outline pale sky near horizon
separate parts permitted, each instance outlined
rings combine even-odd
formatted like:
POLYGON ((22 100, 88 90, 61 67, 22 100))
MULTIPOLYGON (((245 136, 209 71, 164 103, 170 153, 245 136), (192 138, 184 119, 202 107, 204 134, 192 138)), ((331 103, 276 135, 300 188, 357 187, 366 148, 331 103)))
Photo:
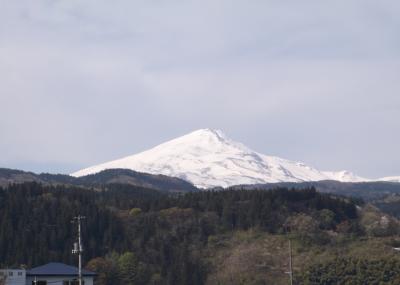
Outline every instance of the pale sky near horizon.
POLYGON ((216 128, 258 152, 304 162, 321 170, 350 170, 358 175, 371 178, 400 175, 400 36, 400 1, 377 0, 302 0, 252 0, 248 1, 228 0, 181 1, 83 0, 0 0, 0 167, 17 168, 36 172, 69 173, 85 167, 136 153, 199 128, 216 128))

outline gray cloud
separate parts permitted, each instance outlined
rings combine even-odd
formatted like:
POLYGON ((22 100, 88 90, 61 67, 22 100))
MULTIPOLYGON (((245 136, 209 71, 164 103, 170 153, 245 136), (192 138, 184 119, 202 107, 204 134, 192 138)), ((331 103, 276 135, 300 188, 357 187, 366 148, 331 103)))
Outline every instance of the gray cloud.
POLYGON ((399 2, 395 1, 282 1, 113 1, 97 0, 73 1, 17 0, 0 2, 0 165, 37 171, 68 172, 100 162, 138 152, 171 138, 201 127, 220 128, 233 137, 260 152, 303 161, 322 169, 349 169, 360 175, 374 177, 400 174, 400 158, 397 154, 400 124, 400 104, 398 75, 400 71, 399 2))

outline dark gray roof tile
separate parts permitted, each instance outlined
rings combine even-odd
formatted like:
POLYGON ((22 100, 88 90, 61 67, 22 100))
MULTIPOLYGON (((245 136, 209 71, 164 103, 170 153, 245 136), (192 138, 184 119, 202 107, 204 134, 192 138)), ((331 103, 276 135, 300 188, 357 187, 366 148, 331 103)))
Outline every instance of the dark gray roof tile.
MULTIPOLYGON (((61 263, 52 262, 45 265, 37 267, 27 271, 27 276, 41 276, 46 275, 53 276, 57 275, 58 276, 77 276, 78 274, 78 268, 73 266, 71 266, 61 263)), ((94 276, 97 274, 96 273, 86 270, 82 269, 82 275, 85 276, 94 276)))

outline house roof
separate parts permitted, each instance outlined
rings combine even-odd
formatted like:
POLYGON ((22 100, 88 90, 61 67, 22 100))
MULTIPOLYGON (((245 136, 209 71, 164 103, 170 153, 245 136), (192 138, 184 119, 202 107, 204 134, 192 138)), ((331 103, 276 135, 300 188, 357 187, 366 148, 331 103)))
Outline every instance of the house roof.
MULTIPOLYGON (((50 276, 77 276, 78 274, 78 268, 73 266, 71 266, 61 263, 51 262, 51 263, 28 270, 26 274, 28 276, 45 276, 43 275, 50 276)), ((85 276, 94 276, 97 274, 96 273, 86 270, 82 269, 82 275, 85 276)))

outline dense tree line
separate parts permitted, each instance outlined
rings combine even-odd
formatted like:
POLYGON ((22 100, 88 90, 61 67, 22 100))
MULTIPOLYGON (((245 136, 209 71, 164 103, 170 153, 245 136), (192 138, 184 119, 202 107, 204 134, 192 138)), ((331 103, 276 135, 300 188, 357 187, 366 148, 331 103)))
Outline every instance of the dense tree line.
POLYGON ((95 199, 96 193, 92 191, 83 191, 77 188, 67 188, 62 186, 52 187, 45 187, 35 183, 13 185, 0 192, 0 263, 10 266, 24 264, 32 266, 58 260, 66 262, 72 262, 71 249, 75 235, 75 228, 70 222, 75 215, 80 214, 87 216, 89 221, 84 225, 84 235, 87 239, 85 253, 89 256, 106 254, 109 248, 122 250, 126 243, 124 236, 124 228, 119 218, 104 206, 107 204, 96 203, 95 199))
MULTIPOLYGON (((36 266, 52 261, 71 263, 75 262, 70 250, 76 233, 70 222, 73 216, 79 214, 87 216, 84 226, 85 256, 89 268, 100 272, 98 284, 204 284, 208 271, 208 265, 201 255, 211 236, 223 234, 238 230, 247 230, 252 228, 271 233, 298 232, 302 238, 308 237, 312 230, 335 230, 343 227, 344 223, 357 224, 357 214, 356 205, 350 200, 319 193, 312 188, 302 190, 278 189, 270 191, 253 190, 223 191, 211 191, 169 195, 152 190, 126 185, 108 185, 103 188, 90 189, 71 186, 45 186, 35 183, 29 183, 9 186, 5 189, 0 189, 0 264, 14 267, 22 263, 28 266, 36 266)), ((345 227, 347 231, 356 231, 357 227, 345 227)))
POLYGON ((353 258, 340 258, 324 264, 318 264, 308 269, 303 275, 301 284, 310 285, 324 284, 328 285, 345 284, 353 285, 374 284, 400 284, 400 264, 399 260, 391 259, 383 259, 369 260, 353 258))

